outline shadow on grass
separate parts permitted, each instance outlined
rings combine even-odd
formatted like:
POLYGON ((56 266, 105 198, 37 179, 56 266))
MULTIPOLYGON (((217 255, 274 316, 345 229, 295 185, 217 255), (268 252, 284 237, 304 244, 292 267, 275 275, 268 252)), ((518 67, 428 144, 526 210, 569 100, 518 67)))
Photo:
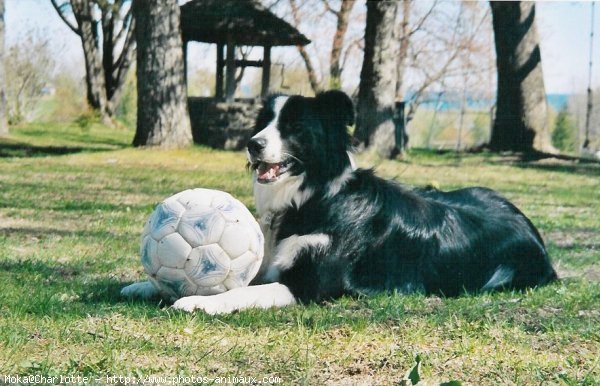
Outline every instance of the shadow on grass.
MULTIPOLYGON (((573 318, 572 311, 593 309, 594 302, 592 298, 595 286, 580 280, 569 282, 558 282, 543 288, 527 291, 509 291, 491 294, 467 295, 455 298, 441 298, 436 296, 387 294, 364 297, 346 297, 321 304, 298 305, 284 309, 259 310, 255 309, 228 315, 213 316, 198 312, 193 316, 197 323, 223 323, 236 328, 271 328, 275 326, 298 326, 316 332, 348 327, 360 331, 371 325, 406 326, 422 327, 423 322, 434 326, 454 326, 454 320, 466 321, 472 331, 486 332, 485 324, 506 324, 527 331, 542 332, 549 331, 570 330, 590 325, 593 315, 573 318), (558 295, 561 288, 571 294, 567 299, 558 295), (486 323, 481 325, 482 315, 486 323), (545 307, 551 303, 552 308, 545 307)), ((130 282, 124 282, 120 276, 109 273, 100 273, 93 262, 62 263, 26 260, 0 260, 0 279, 6 287, 0 295, 5 307, 17 314, 30 314, 53 318, 64 318, 110 315, 117 312, 131 318, 188 318, 186 313, 173 311, 165 312, 166 303, 156 300, 131 300, 122 298, 119 291, 130 282)), ((585 334, 592 334, 593 330, 589 327, 585 334)))
POLYGON ((523 153, 514 152, 498 153, 484 152, 480 150, 472 150, 464 154, 477 154, 487 156, 486 163, 498 165, 509 165, 525 169, 530 169, 551 172, 557 172, 590 176, 600 177, 600 160, 590 158, 569 156, 567 155, 542 153, 543 152, 523 153))
POLYGON ((575 157, 566 155, 541 153, 501 152, 500 153, 485 151, 481 149, 474 149, 458 152, 453 150, 443 149, 432 150, 424 149, 411 149, 406 159, 400 159, 400 162, 416 163, 422 166, 435 167, 443 166, 446 167, 460 167, 464 166, 463 161, 468 161, 470 157, 475 156, 479 159, 482 164, 497 165, 506 165, 513 166, 524 169, 531 169, 543 171, 594 176, 600 177, 600 160, 591 158, 575 157))
MULTIPOLYGON (((341 333, 351 330, 362 331, 373 325, 384 326, 407 326, 411 328, 422 328, 423 324, 459 330, 461 321, 465 322, 472 334, 486 333, 486 325, 509 325, 525 331, 541 332, 579 329, 585 336, 594 334, 590 316, 579 317, 575 320, 562 309, 593 309, 587 293, 593 290, 585 289, 568 301, 557 299, 556 290, 566 285, 571 291, 581 287, 581 279, 568 284, 556 284, 529 292, 509 292, 490 295, 476 295, 445 299, 433 296, 389 294, 358 298, 346 297, 321 304, 302 304, 282 309, 252 309, 230 314, 212 316, 197 310, 193 316, 194 323, 226 325, 232 328, 298 328, 317 333, 341 329, 341 333), (543 306, 540 313, 537 303, 548 304, 551 300, 555 305, 551 308, 543 306)), ((42 287, 23 284, 12 291, 21 291, 16 299, 9 299, 3 305, 17 314, 37 315, 54 319, 112 315, 117 313, 127 318, 146 320, 153 318, 160 320, 181 319, 186 320, 191 317, 186 313, 169 309, 169 304, 158 300, 131 300, 121 297, 120 290, 128 284, 109 274, 94 278, 86 274, 86 268, 38 263, 20 265, 0 262, 0 271, 8 271, 25 279, 38 276, 49 277, 50 281, 42 287)))
POLYGON ((122 233, 118 234, 106 231, 73 230, 52 228, 32 227, 0 227, 0 236, 13 237, 18 237, 22 236, 42 239, 55 236, 61 237, 93 238, 97 240, 116 239, 130 239, 135 240, 138 235, 134 232, 128 233, 122 233))
POLYGON ((17 158, 54 156, 85 152, 95 152, 111 150, 110 148, 94 147, 86 147, 54 146, 39 146, 22 143, 13 143, 9 144, 5 143, 0 143, 0 158, 16 157, 17 158))
MULTIPOLYGON (((19 130, 21 135, 25 135, 33 139, 38 139, 48 138, 59 139, 63 141, 78 142, 78 143, 98 145, 116 147, 123 147, 128 146, 130 142, 126 142, 109 136, 105 134, 98 136, 85 129, 78 127, 67 126, 59 125, 59 127, 49 127, 45 125, 34 127, 26 127, 25 130, 19 130), (56 131, 52 131, 55 129, 59 129, 56 131)), ((110 130, 109 128, 105 128, 106 130, 110 130)))
POLYGON ((550 160, 546 161, 528 160, 512 157, 497 157, 485 161, 486 164, 495 165, 507 165, 517 167, 523 169, 528 169, 549 172, 557 172, 576 175, 584 175, 592 177, 600 177, 600 164, 592 163, 586 163, 568 162, 556 160, 557 161, 550 160))
MULTIPOLYGON (((144 213, 150 213, 154 208, 155 204, 125 204, 127 203, 116 204, 99 201, 72 200, 54 201, 47 200, 43 202, 37 201, 33 198, 21 199, 19 196, 0 202, 0 208, 21 209, 30 209, 38 211, 43 210, 49 210, 65 212, 91 212, 102 211, 124 213, 129 210, 140 210, 144 213)), ((12 186, 20 187, 23 190, 28 187, 33 192, 37 185, 34 183, 16 183, 12 184, 8 183, 4 185, 5 191, 12 190, 12 186)))
POLYGON ((47 262, 28 260, 30 259, 13 259, 9 260, 0 260, 0 270, 4 273, 9 272, 13 274, 38 274, 42 277, 50 280, 51 278, 70 279, 80 274, 83 268, 81 264, 77 265, 73 264, 48 264, 47 262))
MULTIPOLYGON (((98 271, 92 262, 63 263, 39 261, 24 259, 14 260, 0 260, 0 279, 3 283, 3 292, 0 296, 4 306, 19 314, 28 314, 50 316, 82 316, 94 314, 102 314, 114 312, 116 307, 122 310, 131 301, 120 296, 121 289, 127 284, 114 274, 94 274, 98 271)), ((132 309, 133 313, 159 313, 165 305, 158 300, 141 300, 132 309)))
POLYGON ((146 300, 138 299, 133 299, 124 298, 120 293, 121 289, 128 285, 133 284, 133 282, 124 282, 114 277, 107 276, 92 282, 85 286, 82 296, 82 302, 88 305, 105 305, 127 303, 145 304, 150 307, 155 307, 157 310, 166 304, 158 298, 146 300))

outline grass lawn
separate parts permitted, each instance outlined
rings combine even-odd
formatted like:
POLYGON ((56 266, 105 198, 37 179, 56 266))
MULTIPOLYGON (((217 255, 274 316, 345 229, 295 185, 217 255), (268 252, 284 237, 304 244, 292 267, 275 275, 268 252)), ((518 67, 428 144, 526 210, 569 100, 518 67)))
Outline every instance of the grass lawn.
MULTIPOLYGON (((0 140, 0 384, 7 380, 3 375, 86 376, 107 382, 106 376, 150 377, 157 376, 253 377, 287 384, 397 385, 421 356, 420 376, 426 385, 454 380, 475 385, 600 384, 600 166, 545 160, 526 164, 508 156, 436 154, 414 150, 405 160, 380 162, 375 166, 380 174, 410 184, 433 184, 444 190, 473 185, 493 187, 515 202, 536 224, 545 238, 554 264, 564 280, 552 285, 521 293, 504 293, 446 299, 436 297, 388 295, 369 298, 345 298, 322 305, 306 305, 266 311, 250 310, 226 316, 180 313, 154 302, 129 302, 119 298, 119 290, 125 285, 145 278, 138 257, 139 237, 144 222, 156 203, 175 192, 196 186, 227 190, 254 210, 250 182, 243 153, 218 151, 200 147, 175 151, 141 150, 128 147, 133 132, 94 126, 84 130, 75 125, 30 125, 13 129, 11 137, 0 140)), ((364 156, 359 163, 370 165, 364 156)))

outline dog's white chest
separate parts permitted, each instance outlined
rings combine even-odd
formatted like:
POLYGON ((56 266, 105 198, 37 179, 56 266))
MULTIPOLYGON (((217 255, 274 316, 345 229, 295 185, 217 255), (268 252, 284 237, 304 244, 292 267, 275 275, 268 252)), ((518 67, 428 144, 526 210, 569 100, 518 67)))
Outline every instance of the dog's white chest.
POLYGON ((264 236, 264 257, 259 271, 257 275, 263 282, 266 281, 265 274, 268 269, 272 264, 273 258, 275 256, 276 246, 276 234, 278 227, 280 221, 275 214, 269 212, 259 218, 258 221, 264 236))

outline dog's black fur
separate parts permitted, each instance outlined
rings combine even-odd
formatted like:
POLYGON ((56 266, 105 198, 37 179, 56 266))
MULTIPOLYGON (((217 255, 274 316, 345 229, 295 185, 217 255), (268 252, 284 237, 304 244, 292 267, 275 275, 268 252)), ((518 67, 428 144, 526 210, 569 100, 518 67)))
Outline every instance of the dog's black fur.
MULTIPOLYGON (((557 278, 551 265, 542 239, 528 218, 511 203, 494 191, 483 188, 469 188, 446 192, 433 189, 416 189, 377 177, 372 170, 354 169, 334 195, 328 193, 333 181, 348 172, 350 140, 347 128, 354 120, 353 104, 343 92, 330 91, 311 98, 292 96, 285 102, 276 123, 288 157, 289 175, 306 176, 300 189, 313 192, 302 203, 290 202, 286 208, 274 214, 278 220, 274 229, 270 229, 277 243, 294 235, 323 234, 329 236, 330 243, 326 248, 308 247, 301 250, 293 260, 291 267, 281 270, 278 281, 287 286, 295 297, 302 301, 319 301, 347 294, 372 293, 382 291, 417 292, 450 296, 499 289, 521 289, 545 284, 557 278)), ((255 133, 264 129, 275 116, 270 103, 266 103, 257 120, 255 133)), ((256 148, 249 152, 250 162, 257 169, 262 156, 256 148)))

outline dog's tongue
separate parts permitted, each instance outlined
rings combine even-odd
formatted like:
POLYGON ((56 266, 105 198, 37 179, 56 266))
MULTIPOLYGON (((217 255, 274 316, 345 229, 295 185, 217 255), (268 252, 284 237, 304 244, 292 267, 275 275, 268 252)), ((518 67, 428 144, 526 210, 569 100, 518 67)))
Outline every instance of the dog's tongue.
POLYGON ((280 168, 280 164, 261 163, 258 168, 257 171, 257 176, 258 180, 266 181, 269 180, 275 179, 278 175, 279 170, 280 168))

